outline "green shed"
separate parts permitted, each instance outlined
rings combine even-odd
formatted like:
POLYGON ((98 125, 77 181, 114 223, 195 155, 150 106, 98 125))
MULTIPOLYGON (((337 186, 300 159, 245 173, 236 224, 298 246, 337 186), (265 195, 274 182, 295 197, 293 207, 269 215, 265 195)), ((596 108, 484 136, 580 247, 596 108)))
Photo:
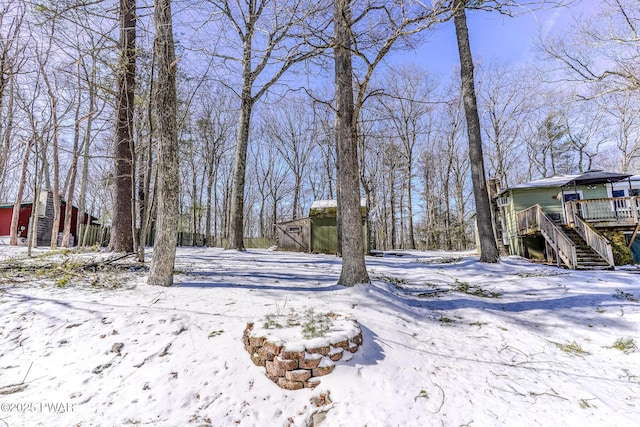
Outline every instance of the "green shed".
MULTIPOLYGON (((312 203, 309 211, 310 227, 310 251, 313 253, 321 253, 336 254, 338 246, 337 227, 337 200, 319 200, 312 203)), ((367 211, 366 200, 362 199, 361 204, 362 229, 365 253, 369 253, 369 245, 367 221, 367 211)))
MULTIPOLYGON (((311 205, 308 217, 301 219, 275 224, 276 238, 278 249, 284 250, 317 253, 336 254, 338 246, 337 225, 337 200, 318 200, 311 205)), ((367 221, 367 209, 366 202, 363 198, 361 202, 362 228, 365 254, 370 252, 367 221)))

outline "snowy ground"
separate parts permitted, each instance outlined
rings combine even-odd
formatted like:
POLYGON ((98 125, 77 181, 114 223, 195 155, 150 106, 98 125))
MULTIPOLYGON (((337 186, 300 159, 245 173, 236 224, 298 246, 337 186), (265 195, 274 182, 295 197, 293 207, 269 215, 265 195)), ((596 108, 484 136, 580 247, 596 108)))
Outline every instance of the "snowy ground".
MULTIPOLYGON (((640 351, 634 345, 640 346, 640 275, 631 271, 579 272, 532 264, 515 257, 496 265, 481 265, 472 254, 411 252, 401 257, 366 258, 373 285, 345 288, 335 285, 340 271, 339 259, 329 256, 252 250, 245 253, 215 249, 181 248, 178 252, 176 287, 160 288, 147 286, 143 269, 105 279, 91 272, 54 279, 46 271, 26 272, 16 268, 0 273, 0 426, 271 426, 309 426, 314 413, 327 411, 322 426, 632 426, 640 421, 640 351), (304 311, 311 308, 317 312, 332 311, 357 317, 364 333, 364 344, 351 360, 343 362, 314 389, 283 391, 264 376, 264 369, 253 365, 240 339, 247 323, 284 310, 304 311)), ((35 262, 73 261, 74 257, 99 257, 103 254, 68 255, 39 250, 35 262)), ((0 247, 0 268, 25 257, 25 248, 0 247)))

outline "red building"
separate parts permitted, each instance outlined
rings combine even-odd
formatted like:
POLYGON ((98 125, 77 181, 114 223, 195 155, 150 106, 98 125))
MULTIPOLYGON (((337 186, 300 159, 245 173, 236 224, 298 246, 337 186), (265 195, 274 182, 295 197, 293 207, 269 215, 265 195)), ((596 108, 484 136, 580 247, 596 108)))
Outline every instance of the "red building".
MULTIPOLYGON (((41 194, 38 211, 39 215, 37 227, 37 241, 39 246, 49 246, 51 243, 51 237, 53 225, 54 211, 52 194, 49 192, 41 194)), ((30 218, 33 211, 33 202, 26 202, 21 204, 18 223, 18 237, 26 238, 27 236, 30 218)), ((14 204, 2 204, 0 207, 0 237, 9 237, 11 230, 11 222, 14 204)), ((78 208, 72 205, 71 232, 73 239, 73 243, 77 242, 77 230, 78 208)), ((66 207, 66 202, 61 199, 61 215, 58 233, 63 233, 66 207)), ((85 213, 83 223, 86 224, 93 224, 97 219, 85 213)))

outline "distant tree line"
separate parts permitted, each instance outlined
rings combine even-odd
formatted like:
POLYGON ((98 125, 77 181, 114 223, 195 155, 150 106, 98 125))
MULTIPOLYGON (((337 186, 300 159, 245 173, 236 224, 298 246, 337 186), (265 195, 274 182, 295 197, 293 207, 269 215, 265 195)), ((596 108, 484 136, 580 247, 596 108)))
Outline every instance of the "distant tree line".
MULTIPOLYGON (((111 250, 138 252, 142 259, 147 233, 163 228, 163 209, 176 210, 171 228, 204 235, 205 244, 243 250, 246 237, 274 241, 274 223, 304 217, 314 199, 339 199, 345 213, 363 197, 369 206, 372 246, 378 249, 468 249, 474 247, 474 219, 477 212, 472 171, 477 164, 470 159, 470 132, 460 69, 442 77, 410 61, 412 50, 428 42, 424 35, 461 22, 461 12, 517 14, 523 2, 499 1, 439 1, 435 2, 364 0, 355 1, 263 0, 184 2, 128 0, 95 2, 0 0, 0 201, 12 203, 34 198, 46 190, 113 226, 111 250)), ((515 66, 476 56, 472 70, 484 169, 476 176, 495 179, 502 188, 539 177, 599 168, 637 174, 640 166, 640 60, 637 47, 640 12, 631 0, 604 0, 594 19, 579 18, 562 33, 539 34, 537 62, 515 66)), ((529 7, 558 7, 557 2, 537 1, 529 7)), ((67 243, 70 224, 63 224, 67 243)))

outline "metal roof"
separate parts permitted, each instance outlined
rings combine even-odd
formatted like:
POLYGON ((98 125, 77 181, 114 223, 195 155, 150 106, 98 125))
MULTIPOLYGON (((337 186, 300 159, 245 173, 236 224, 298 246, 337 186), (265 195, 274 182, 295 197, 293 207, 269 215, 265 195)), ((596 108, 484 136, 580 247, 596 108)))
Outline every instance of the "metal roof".
POLYGON ((623 174, 607 172, 599 170, 594 170, 592 171, 588 171, 564 185, 582 185, 604 183, 611 183, 621 181, 626 179, 632 176, 631 174, 623 174))
POLYGON ((582 174, 558 175, 529 182, 516 185, 508 188, 501 192, 502 193, 509 190, 516 189, 551 188, 557 188, 578 185, 582 185, 602 183, 612 183, 625 180, 633 175, 607 172, 599 170, 588 171, 582 174))

